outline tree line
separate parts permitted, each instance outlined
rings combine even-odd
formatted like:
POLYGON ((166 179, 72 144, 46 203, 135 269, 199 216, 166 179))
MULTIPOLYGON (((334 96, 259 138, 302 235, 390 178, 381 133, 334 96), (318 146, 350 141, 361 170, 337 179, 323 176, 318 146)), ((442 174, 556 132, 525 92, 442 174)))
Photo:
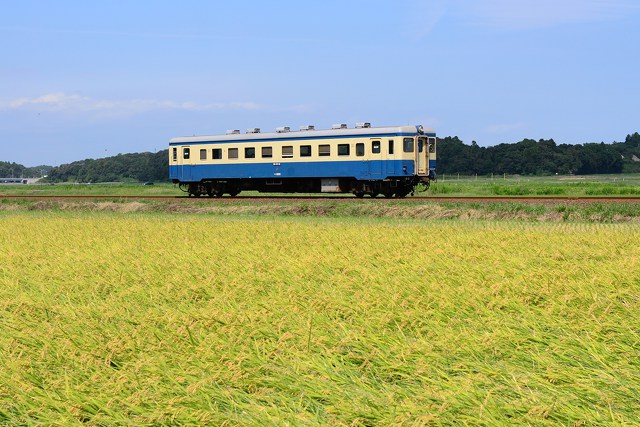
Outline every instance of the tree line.
MULTIPOLYGON (((579 175, 609 173, 629 173, 640 172, 640 134, 636 132, 626 137, 625 141, 612 143, 558 144, 552 139, 540 140, 525 139, 519 142, 488 147, 481 147, 473 140, 469 146, 455 136, 438 139, 437 170, 438 174, 452 174, 457 173, 467 175, 513 174, 532 175, 575 174, 579 175)), ((16 163, 0 162, 0 177, 40 177, 47 174, 46 182, 87 182, 154 181, 159 182, 168 181, 168 149, 154 153, 149 152, 125 154, 99 159, 88 159, 61 165, 56 167, 46 166, 26 167, 16 163)))
POLYGON ((627 136, 624 142, 615 142, 611 144, 599 143, 571 144, 558 144, 552 139, 541 139, 537 141, 530 139, 525 139, 519 142, 510 144, 501 144, 489 147, 481 147, 474 140, 470 145, 466 145, 457 136, 438 139, 437 170, 439 174, 449 174, 456 173, 468 175, 509 174, 536 175, 571 174, 583 175, 592 174, 640 172, 640 134, 636 133, 627 136))
POLYGON ((47 182, 81 182, 86 183, 136 181, 140 182, 153 181, 157 182, 168 181, 168 149, 153 153, 149 152, 125 154, 119 154, 115 156, 98 159, 88 159, 61 165, 52 169, 48 175, 47 182))
POLYGON ((0 178, 39 178, 48 174, 53 167, 51 166, 42 165, 33 167, 26 167, 23 165, 11 162, 0 161, 0 178))

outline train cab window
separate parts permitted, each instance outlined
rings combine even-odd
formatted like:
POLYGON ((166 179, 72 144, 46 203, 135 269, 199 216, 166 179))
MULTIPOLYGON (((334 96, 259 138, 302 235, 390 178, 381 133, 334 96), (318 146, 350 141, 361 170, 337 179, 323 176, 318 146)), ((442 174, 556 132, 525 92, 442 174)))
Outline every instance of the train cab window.
POLYGON ((365 154, 365 144, 363 143, 356 143, 356 156, 364 156, 365 154))
POLYGON ((212 149, 212 159, 217 160, 223 159, 222 158, 222 149, 216 148, 214 149, 212 149))
POLYGON ((292 158, 293 156, 293 146, 283 146, 282 149, 282 157, 285 158, 292 158))
POLYGON ((381 150, 381 143, 379 140, 376 140, 372 141, 372 153, 375 154, 380 154, 381 150))
POLYGON ((183 148, 183 159, 188 160, 186 159, 190 159, 190 148, 183 148))
POLYGON ((330 156, 330 145, 328 144, 322 144, 324 145, 319 145, 318 150, 319 148, 318 155, 321 156, 330 156))
POLYGON ((177 148, 174 147, 172 150, 172 159, 174 162, 177 161, 177 148))
POLYGON ((410 153, 414 151, 414 142, 413 138, 404 138, 403 141, 403 151, 406 153, 410 153))
POLYGON ((300 147, 300 157, 310 157, 312 154, 311 146, 309 145, 303 145, 301 146, 300 147))
POLYGON ((388 143, 388 148, 389 148, 388 152, 390 155, 394 154, 394 140, 389 140, 388 143))
POLYGON ((238 159, 238 148, 229 148, 228 151, 228 159, 238 159))
POLYGON ((262 158, 272 158, 273 155, 272 150, 273 152, 272 147, 262 147, 261 152, 262 158))
POLYGON ((253 147, 245 147, 244 152, 245 158, 247 159, 251 159, 255 158, 255 148, 253 147))
POLYGON ((207 160, 207 150, 205 149, 200 149, 200 160, 207 160))
POLYGON ((429 140, 429 151, 430 153, 434 153, 436 148, 436 138, 432 137, 430 137, 429 140))
POLYGON ((338 155, 341 156, 346 156, 350 155, 350 145, 348 144, 338 144, 338 155))

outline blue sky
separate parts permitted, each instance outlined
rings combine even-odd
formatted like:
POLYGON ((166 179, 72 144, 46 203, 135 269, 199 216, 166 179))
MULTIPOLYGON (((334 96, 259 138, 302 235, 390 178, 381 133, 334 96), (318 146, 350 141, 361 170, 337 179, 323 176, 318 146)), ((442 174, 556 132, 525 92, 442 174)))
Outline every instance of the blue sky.
POLYGON ((423 124, 436 130, 440 136, 458 136, 468 144, 473 140, 484 146, 530 138, 553 138, 559 143, 612 142, 640 129, 640 26, 640 0, 369 0, 277 1, 207 1, 3 0, 0 18, 0 159, 32 166, 43 164, 56 165, 82 159, 165 149, 173 136, 223 133, 228 129, 259 127, 268 132, 279 126, 328 128, 334 123, 368 121, 375 125, 423 124))

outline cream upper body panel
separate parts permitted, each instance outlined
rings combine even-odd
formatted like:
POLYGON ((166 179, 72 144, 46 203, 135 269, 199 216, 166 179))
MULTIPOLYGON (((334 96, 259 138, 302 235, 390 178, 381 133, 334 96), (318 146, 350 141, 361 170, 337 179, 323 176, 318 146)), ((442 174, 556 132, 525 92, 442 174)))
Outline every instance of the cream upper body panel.
MULTIPOLYGON (((175 150, 174 155, 170 155, 170 163, 177 161, 177 157, 183 157, 183 150, 188 147, 191 164, 204 163, 241 163, 339 161, 376 160, 410 160, 414 158, 414 152, 404 150, 404 140, 411 137, 415 149, 415 139, 418 135, 417 126, 397 126, 393 127, 378 127, 287 132, 254 133, 180 137, 171 139, 170 146, 175 150), (311 155, 301 156, 303 146, 311 150, 311 155), (214 159, 213 150, 220 150, 221 159, 214 159), (263 148, 270 149, 271 157, 263 156, 263 148), (253 158, 245 156, 246 149, 254 152, 253 158), (344 150, 347 145, 349 154, 341 155, 338 150, 344 150), (237 157, 231 158, 230 152, 237 153, 237 157), (321 155, 321 152, 327 153, 327 146, 329 155, 321 155)), ((435 135, 432 130, 424 129, 422 134, 435 135)))
POLYGON ((188 147, 191 163, 215 163, 224 162, 243 163, 286 162, 377 160, 410 160, 414 158, 414 152, 405 152, 403 148, 404 138, 411 138, 415 148, 415 137, 395 137, 389 136, 381 138, 342 138, 338 139, 267 141, 259 143, 253 142, 238 142, 221 144, 211 143, 200 143, 196 145, 189 145, 171 146, 177 150, 177 156, 183 156, 183 150, 188 147), (214 159, 213 150, 219 150, 220 159, 214 159), (266 158, 263 154, 263 148, 272 155, 266 158), (311 154, 305 156, 301 155, 303 150, 308 150, 311 154), (246 153, 247 148, 253 157, 247 158, 246 153), (346 149, 349 154, 339 154, 346 149), (235 157, 231 159, 230 152, 233 152, 235 157), (330 154, 321 155, 321 152, 330 154))

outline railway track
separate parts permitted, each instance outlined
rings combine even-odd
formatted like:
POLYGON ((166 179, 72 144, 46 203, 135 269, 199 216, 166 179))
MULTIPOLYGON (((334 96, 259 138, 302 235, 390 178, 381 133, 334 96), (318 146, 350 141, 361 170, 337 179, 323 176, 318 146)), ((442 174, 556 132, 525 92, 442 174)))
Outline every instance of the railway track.
POLYGON ((361 203, 381 202, 396 202, 400 201, 409 203, 413 202, 420 203, 430 202, 445 203, 507 203, 512 202, 537 204, 542 203, 548 204, 559 203, 640 203, 640 197, 604 196, 582 197, 534 196, 422 196, 399 198, 386 198, 380 197, 373 199, 369 197, 357 198, 351 195, 334 196, 252 196, 222 197, 218 198, 177 196, 111 195, 0 195, 0 200, 101 200, 134 201, 138 200, 188 202, 215 202, 230 203, 253 202, 293 202, 326 201, 361 203))

